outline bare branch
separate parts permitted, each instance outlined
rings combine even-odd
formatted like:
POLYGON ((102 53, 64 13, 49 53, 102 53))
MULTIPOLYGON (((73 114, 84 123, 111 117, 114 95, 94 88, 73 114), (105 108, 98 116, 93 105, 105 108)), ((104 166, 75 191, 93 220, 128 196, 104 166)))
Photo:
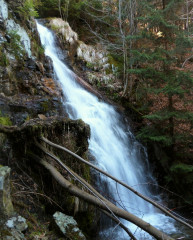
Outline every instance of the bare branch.
MULTIPOLYGON (((39 161, 52 175, 61 186, 62 186, 72 194, 96 206, 104 210, 106 210, 106 206, 94 196, 82 190, 75 186, 67 180, 50 164, 43 160, 39 161)), ((113 204, 111 203, 112 204, 108 204, 108 206, 111 210, 112 212, 118 216, 135 224, 151 235, 155 237, 156 239, 161 240, 165 239, 166 240, 174 240, 174 239, 166 235, 148 223, 128 212, 119 208, 113 204)))
POLYGON ((57 148, 62 150, 68 153, 73 156, 77 159, 81 161, 103 174, 112 179, 118 183, 125 187, 141 198, 150 203, 159 209, 167 215, 179 222, 193 230, 193 226, 192 226, 184 221, 177 217, 173 214, 168 211, 162 206, 157 203, 149 198, 138 192, 137 191, 126 184, 113 176, 102 170, 97 167, 89 162, 85 160, 79 156, 68 149, 59 145, 55 144, 47 139, 43 137, 40 138, 40 139, 50 145, 57 148))

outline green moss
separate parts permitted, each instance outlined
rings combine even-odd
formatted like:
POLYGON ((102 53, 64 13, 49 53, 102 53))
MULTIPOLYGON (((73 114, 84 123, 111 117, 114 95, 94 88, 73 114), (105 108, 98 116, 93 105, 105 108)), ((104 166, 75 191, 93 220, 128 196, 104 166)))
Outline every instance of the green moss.
POLYGON ((42 46, 38 43, 36 41, 33 37, 31 40, 32 44, 32 48, 34 53, 38 59, 39 59, 43 58, 45 49, 44 50, 44 46, 42 46))
POLYGON ((3 116, 0 110, 0 123, 1 125, 10 126, 12 125, 12 123, 9 117, 7 116, 3 116))
POLYGON ((83 232, 86 237, 91 236, 93 233, 93 228, 94 220, 96 216, 95 215, 95 208, 90 206, 89 205, 89 210, 88 210, 85 212, 78 213, 75 218, 77 221, 79 225, 79 227, 83 232))
POLYGON ((68 207, 68 211, 71 212, 73 211, 75 202, 75 197, 71 195, 68 194, 68 196, 66 196, 66 204, 68 207))
POLYGON ((5 47, 9 49, 10 53, 14 55, 14 57, 18 60, 22 60, 25 53, 25 52, 21 44, 21 39, 20 35, 17 34, 17 31, 13 30, 14 31, 8 31, 7 33, 10 37, 10 42, 6 42, 5 45, 5 47))
POLYGON ((31 119, 29 115, 28 114, 25 120, 25 121, 29 121, 31 119))
POLYGON ((57 26, 53 24, 51 24, 51 29, 56 32, 58 33, 59 31, 62 27, 61 26, 57 26))
POLYGON ((97 65, 96 64, 88 62, 87 61, 86 66, 90 69, 95 69, 93 68, 97 65))
POLYGON ((9 60, 6 55, 3 51, 2 47, 0 47, 0 66, 3 66, 4 67, 9 65, 9 60))
POLYGON ((114 66, 115 67, 119 67, 120 66, 120 62, 116 60, 115 59, 112 55, 109 54, 108 57, 108 63, 114 66))
POLYGON ((37 11, 36 12, 35 7, 39 6, 38 5, 34 3, 38 2, 37 3, 39 2, 37 0, 36 2, 32 0, 25 0, 23 4, 21 5, 23 6, 18 7, 18 9, 17 10, 20 15, 21 16, 22 16, 24 20, 26 20, 30 18, 31 17, 38 17, 39 15, 37 11))
POLYGON ((43 112, 48 112, 50 108, 50 104, 49 100, 47 100, 43 102, 42 101, 41 105, 43 112))
MULTIPOLYGON (((91 178, 90 173, 90 167, 88 165, 84 164, 83 169, 83 178, 88 182, 90 182, 91 178)), ((85 159, 86 159, 84 155, 83 157, 85 159)))
POLYGON ((105 74, 107 74, 107 75, 112 73, 112 69, 110 68, 109 68, 105 70, 105 74))

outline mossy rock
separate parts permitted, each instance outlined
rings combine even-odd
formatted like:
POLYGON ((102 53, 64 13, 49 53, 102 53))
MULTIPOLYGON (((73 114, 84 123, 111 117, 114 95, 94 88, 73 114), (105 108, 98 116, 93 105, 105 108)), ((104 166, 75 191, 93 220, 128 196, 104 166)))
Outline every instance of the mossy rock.
POLYGON ((60 212, 56 212, 53 216, 56 224, 60 230, 64 235, 66 237, 70 239, 77 240, 86 240, 85 236, 83 234, 78 227, 77 224, 76 220, 72 217, 64 214, 60 212))

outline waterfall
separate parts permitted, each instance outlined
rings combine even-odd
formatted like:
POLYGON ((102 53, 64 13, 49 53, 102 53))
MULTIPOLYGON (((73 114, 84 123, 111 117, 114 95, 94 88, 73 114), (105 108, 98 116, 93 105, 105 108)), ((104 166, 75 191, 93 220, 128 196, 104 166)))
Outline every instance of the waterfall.
MULTIPOLYGON (((45 47, 45 54, 51 58, 53 62, 53 67, 56 75, 62 86, 65 99, 64 105, 69 117, 72 119, 81 119, 90 126, 91 134, 89 141, 89 151, 95 160, 95 164, 112 175, 133 187, 139 192, 151 198, 155 199, 145 183, 149 181, 155 181, 148 171, 147 164, 147 156, 145 148, 137 141, 129 129, 129 126, 125 126, 122 120, 122 116, 116 111, 114 107, 100 100, 95 96, 84 89, 77 83, 72 72, 59 58, 57 52, 58 52, 53 33, 45 27, 37 23, 38 32, 39 32, 42 45, 45 47)), ((118 205, 149 222, 153 225, 166 231, 168 226, 169 232, 175 231, 175 227, 168 218, 155 210, 153 206, 146 202, 123 187, 117 185, 115 182, 108 180, 108 186, 109 191, 117 205, 118 205)), ((124 234, 119 232, 119 237, 114 239, 128 239, 124 234)), ((153 239, 149 236, 143 234, 143 236, 138 239, 153 239)), ((134 231, 136 230, 136 226, 128 225, 128 227, 134 231)), ((107 178, 101 176, 102 181, 107 181, 107 178)))

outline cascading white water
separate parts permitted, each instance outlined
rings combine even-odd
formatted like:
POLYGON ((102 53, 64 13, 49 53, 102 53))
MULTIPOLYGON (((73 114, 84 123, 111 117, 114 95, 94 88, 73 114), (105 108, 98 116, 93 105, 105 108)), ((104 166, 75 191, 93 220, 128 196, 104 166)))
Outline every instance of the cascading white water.
MULTIPOLYGON (((145 149, 137 142, 132 134, 129 130, 129 127, 122 124, 121 117, 112 106, 101 101, 95 96, 88 92, 79 85, 74 78, 72 73, 64 63, 59 59, 53 33, 45 27, 37 23, 38 31, 40 35, 42 45, 45 47, 45 54, 52 59, 55 73, 62 86, 65 97, 65 107, 68 114, 71 119, 81 119, 89 125, 91 130, 91 136, 89 140, 89 151, 96 160, 96 162, 102 169, 131 186, 141 193, 152 198, 153 197, 148 188, 144 185, 150 177, 148 172, 146 170, 144 162, 147 160, 145 149)), ((113 181, 108 180, 109 191, 116 202, 130 212, 137 215, 157 227, 158 226, 167 231, 167 224, 170 232, 175 231, 175 228, 168 218, 157 212, 152 206, 124 188, 116 185, 113 181)), ((117 239, 127 239, 122 233, 117 239)), ((153 239, 148 235, 143 235, 143 239, 153 239)), ((129 225, 134 231, 137 229, 133 227, 129 225)))

